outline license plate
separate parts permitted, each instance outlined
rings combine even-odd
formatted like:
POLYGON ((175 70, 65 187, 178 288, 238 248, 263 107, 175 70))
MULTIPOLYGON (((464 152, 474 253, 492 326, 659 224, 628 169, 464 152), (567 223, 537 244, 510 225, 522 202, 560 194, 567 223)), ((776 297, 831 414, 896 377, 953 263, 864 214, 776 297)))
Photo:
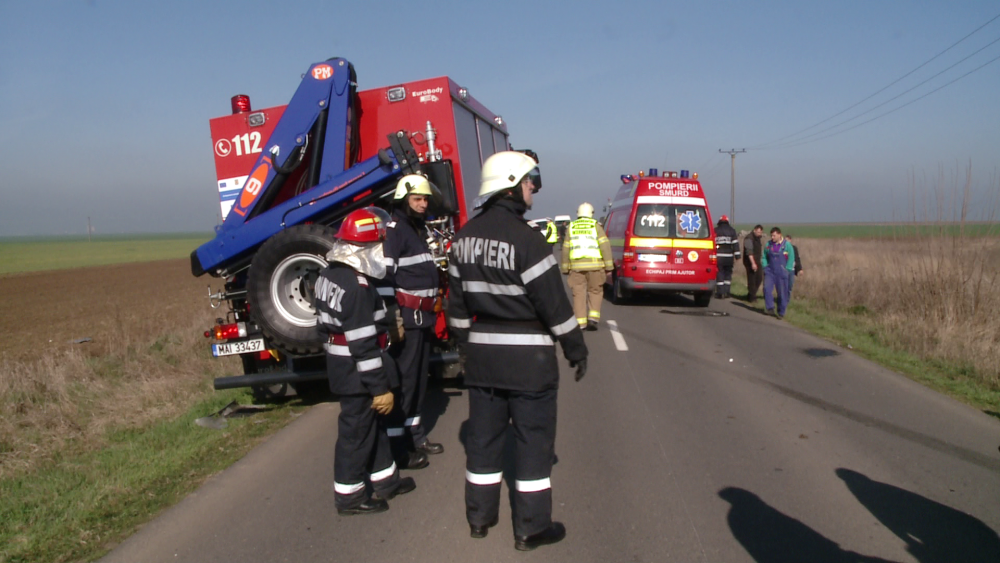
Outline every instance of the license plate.
POLYGON ((212 350, 213 356, 217 357, 255 352, 259 352, 265 350, 264 339, 253 339, 244 341, 232 342, 221 344, 216 344, 212 345, 212 350))
POLYGON ((638 261, 643 262, 655 263, 660 262, 667 262, 667 256, 660 254, 638 254, 638 261))

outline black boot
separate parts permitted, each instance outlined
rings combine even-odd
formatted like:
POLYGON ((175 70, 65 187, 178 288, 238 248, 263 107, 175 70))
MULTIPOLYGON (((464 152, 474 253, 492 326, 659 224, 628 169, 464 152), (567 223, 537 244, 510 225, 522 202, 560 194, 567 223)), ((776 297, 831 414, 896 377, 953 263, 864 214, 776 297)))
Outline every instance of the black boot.
POLYGON ((411 492, 416 488, 415 480, 409 476, 404 478, 401 478, 399 484, 396 489, 388 493, 380 494, 376 493, 372 498, 380 498, 389 501, 397 496, 411 492))
POLYGON ((438 443, 433 443, 428 440, 419 445, 415 447, 416 451, 429 455, 435 455, 443 453, 444 449, 442 444, 438 443))
POLYGON ((515 549, 523 551, 529 551, 543 545, 553 544, 558 542, 565 538, 566 532, 564 525, 558 522, 553 522, 549 527, 542 531, 528 536, 515 536, 515 549))
POLYGON ((386 500, 376 497, 372 497, 355 506, 347 508, 337 508, 338 514, 345 516, 363 514, 373 514, 383 512, 390 508, 386 500))
POLYGON ((429 461, 426 455, 421 452, 418 451, 414 452, 409 452, 406 460, 402 463, 403 469, 408 469, 413 470, 425 468, 429 466, 429 461))
POLYGON ((470 524, 470 537, 477 539, 485 538, 488 534, 489 528, 495 526, 498 522, 498 516, 489 523, 481 526, 470 524))

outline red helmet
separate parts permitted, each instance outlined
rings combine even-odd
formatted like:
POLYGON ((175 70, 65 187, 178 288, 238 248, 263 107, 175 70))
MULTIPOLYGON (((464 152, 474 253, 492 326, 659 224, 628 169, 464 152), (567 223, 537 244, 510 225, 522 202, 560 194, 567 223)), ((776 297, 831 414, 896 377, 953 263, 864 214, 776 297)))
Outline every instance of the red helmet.
POLYGON ((728 222, 728 218, 727 215, 722 215, 720 218, 720 222, 728 222))
POLYGON ((366 207, 352 212, 345 217, 336 235, 338 239, 349 242, 362 244, 385 241, 386 225, 390 219, 389 215, 381 209, 373 207, 366 207))

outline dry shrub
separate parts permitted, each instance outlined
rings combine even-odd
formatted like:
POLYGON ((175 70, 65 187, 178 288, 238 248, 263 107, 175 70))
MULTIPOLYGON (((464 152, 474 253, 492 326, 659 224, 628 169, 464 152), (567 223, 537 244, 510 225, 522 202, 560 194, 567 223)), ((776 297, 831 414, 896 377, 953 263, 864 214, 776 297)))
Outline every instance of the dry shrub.
POLYGON ((796 283, 795 294, 816 300, 833 309, 851 312, 879 327, 879 335, 886 344, 914 353, 925 359, 943 360, 967 370, 971 368, 993 388, 1000 388, 1000 292, 1000 240, 994 237, 972 238, 943 233, 935 236, 908 238, 820 240, 795 239, 802 254, 807 277, 796 283))
POLYGON ((0 479, 30 469, 41 462, 58 458, 62 454, 101 448, 110 429, 143 428, 154 422, 174 417, 190 408, 195 396, 210 390, 212 377, 239 373, 239 360, 212 358, 202 333, 213 324, 215 313, 201 295, 205 281, 196 281, 195 288, 179 287, 173 292, 160 291, 156 300, 119 293, 117 299, 108 299, 101 318, 89 315, 81 319, 95 342, 73 346, 54 346, 36 357, 3 354, 0 366, 0 479))

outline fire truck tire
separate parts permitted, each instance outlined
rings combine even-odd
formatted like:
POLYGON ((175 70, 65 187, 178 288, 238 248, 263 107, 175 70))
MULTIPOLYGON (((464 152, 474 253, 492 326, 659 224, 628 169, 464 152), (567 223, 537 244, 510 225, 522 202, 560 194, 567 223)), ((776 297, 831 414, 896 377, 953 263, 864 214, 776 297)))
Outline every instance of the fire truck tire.
POLYGON ((618 275, 613 275, 612 296, 613 302, 617 305, 621 305, 627 303, 632 296, 631 292, 623 288, 618 275))
POLYGON ((293 226, 273 236, 264 243, 254 257, 248 272, 247 287, 247 300, 251 317, 275 346, 289 353, 300 355, 320 353, 326 337, 317 329, 315 311, 312 303, 315 282, 321 269, 327 265, 325 257, 334 243, 335 231, 325 225, 309 224, 293 226))
POLYGON ((713 295, 712 291, 702 291, 694 293, 694 302, 697 307, 708 307, 713 295))

